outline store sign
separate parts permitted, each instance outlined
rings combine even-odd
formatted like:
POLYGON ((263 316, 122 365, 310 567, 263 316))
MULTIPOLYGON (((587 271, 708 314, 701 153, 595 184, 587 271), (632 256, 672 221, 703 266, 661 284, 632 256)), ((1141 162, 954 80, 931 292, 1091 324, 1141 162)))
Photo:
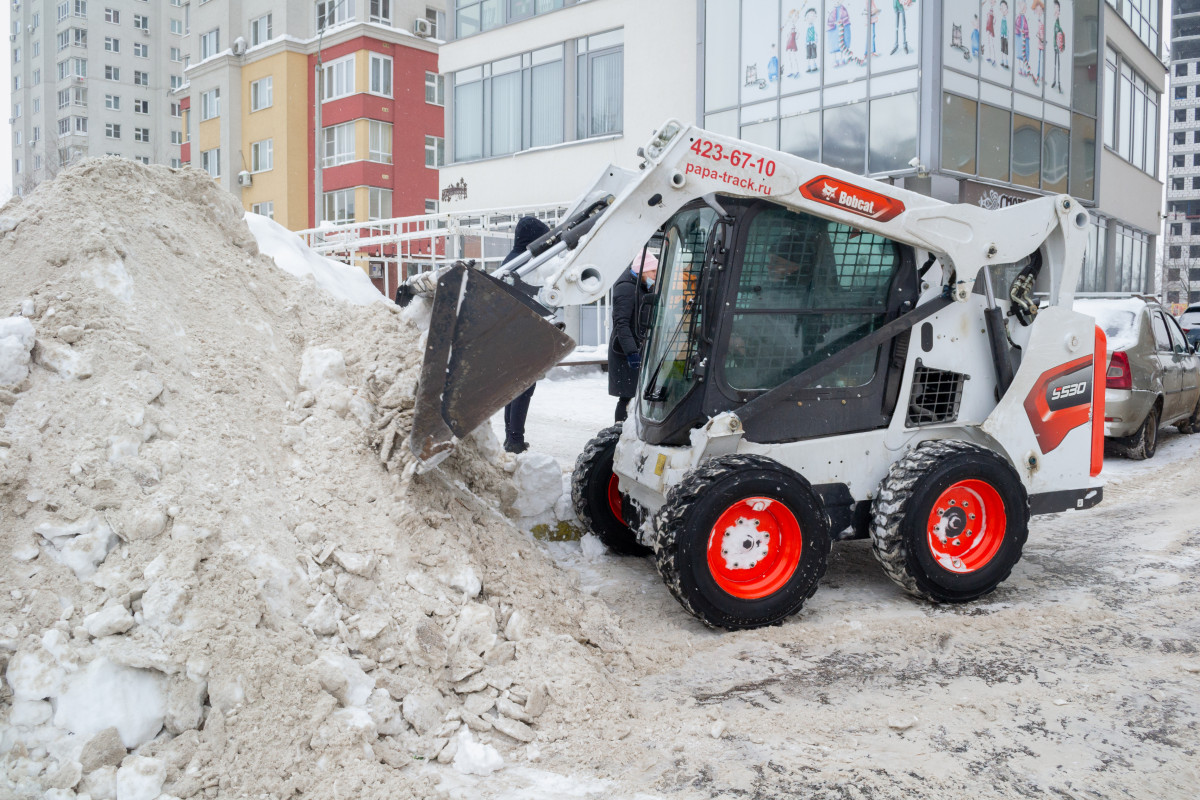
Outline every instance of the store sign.
POLYGON ((960 202, 975 205, 988 210, 994 210, 1022 203, 1041 196, 1008 188, 1000 188, 970 181, 963 181, 960 185, 960 202))
POLYGON ((460 178, 458 182, 449 185, 441 190, 441 198, 442 202, 450 202, 454 200, 466 199, 468 193, 466 179, 460 178))
POLYGON ((820 176, 808 182, 800 187, 800 193, 808 199, 882 222, 893 219, 905 210, 903 203, 898 200, 847 182, 828 176, 820 176))

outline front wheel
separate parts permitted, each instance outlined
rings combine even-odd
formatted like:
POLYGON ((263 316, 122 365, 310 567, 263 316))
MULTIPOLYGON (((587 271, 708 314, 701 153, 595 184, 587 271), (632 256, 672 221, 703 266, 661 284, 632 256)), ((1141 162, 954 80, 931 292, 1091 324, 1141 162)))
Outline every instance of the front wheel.
POLYGON ((620 555, 646 556, 651 550, 638 542, 635 531, 626 523, 627 504, 618 487, 618 479, 613 470, 613 460, 617 443, 621 435, 622 425, 618 424, 603 430, 587 444, 577 460, 572 477, 572 499, 576 514, 587 529, 591 531, 613 552, 620 555))
POLYGON ((1198 399, 1197 404, 1191 415, 1187 418, 1177 423, 1176 426, 1179 431, 1184 434, 1194 434, 1200 432, 1200 399, 1198 399))
POLYGON ((871 536, 874 553, 889 577, 909 593, 935 602, 966 602, 987 594, 1007 578, 1018 561, 1028 534, 1029 506, 1026 492, 1014 468, 995 452, 960 440, 924 441, 892 466, 872 506, 871 536))
POLYGON ((670 492, 655 518, 656 542, 654 551, 657 567, 668 588, 685 609, 709 626, 737 630, 775 624, 797 612, 815 591, 826 567, 830 544, 828 524, 819 499, 804 478, 770 458, 754 455, 726 455, 707 462, 686 475, 670 492))

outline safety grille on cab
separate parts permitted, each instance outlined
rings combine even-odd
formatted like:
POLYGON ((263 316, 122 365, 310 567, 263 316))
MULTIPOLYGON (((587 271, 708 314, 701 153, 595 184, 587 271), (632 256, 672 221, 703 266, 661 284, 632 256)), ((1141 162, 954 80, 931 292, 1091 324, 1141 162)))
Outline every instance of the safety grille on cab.
POLYGON ((914 427, 951 422, 957 419, 960 407, 965 376, 960 373, 918 366, 915 370, 905 427, 914 427))

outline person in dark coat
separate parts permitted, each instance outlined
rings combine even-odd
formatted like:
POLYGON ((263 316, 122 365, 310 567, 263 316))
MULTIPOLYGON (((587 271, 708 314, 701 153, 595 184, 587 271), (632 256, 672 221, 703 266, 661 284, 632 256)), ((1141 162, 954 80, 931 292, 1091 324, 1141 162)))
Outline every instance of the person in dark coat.
POLYGON ((641 363, 641 348, 647 332, 639 326, 639 310, 655 279, 658 265, 657 260, 652 254, 646 253, 612 285, 612 325, 608 353, 609 394, 618 398, 615 413, 615 421, 620 422, 626 420, 628 403, 636 393, 641 363))
MULTIPOLYGON (((525 441, 525 427, 531 398, 536 387, 536 382, 507 405, 504 410, 505 436, 504 450, 511 453, 520 453, 528 450, 529 446, 525 441)), ((513 247, 501 264, 507 263, 525 252, 530 244, 548 232, 549 228, 546 223, 532 216, 525 216, 516 223, 513 247)))

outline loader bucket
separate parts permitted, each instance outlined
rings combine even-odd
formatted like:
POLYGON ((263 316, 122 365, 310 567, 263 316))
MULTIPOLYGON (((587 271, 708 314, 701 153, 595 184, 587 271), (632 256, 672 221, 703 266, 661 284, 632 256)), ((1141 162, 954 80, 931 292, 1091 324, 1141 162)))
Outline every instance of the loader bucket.
POLYGON ((574 341, 542 317, 548 311, 513 287, 478 270, 456 265, 439 278, 433 302, 425 354, 416 398, 409 446, 424 465, 435 464, 451 452, 454 437, 463 438, 529 387, 575 348, 574 341))

